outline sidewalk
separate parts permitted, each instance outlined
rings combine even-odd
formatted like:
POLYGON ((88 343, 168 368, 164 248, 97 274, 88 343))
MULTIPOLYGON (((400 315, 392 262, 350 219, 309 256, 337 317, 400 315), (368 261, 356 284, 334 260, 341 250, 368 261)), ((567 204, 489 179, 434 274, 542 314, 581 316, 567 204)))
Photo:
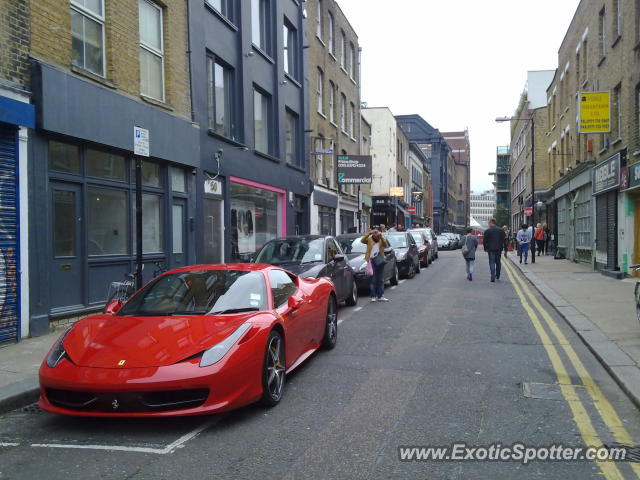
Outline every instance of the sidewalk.
POLYGON ((520 264, 516 252, 510 252, 508 257, 534 285, 576 332, 635 404, 640 407, 640 327, 636 316, 634 298, 635 279, 618 280, 604 276, 587 265, 575 263, 567 260, 554 260, 552 256, 536 256, 536 264, 520 264))
POLYGON ((36 401, 38 397, 38 371, 41 364, 51 346, 64 330, 57 330, 42 336, 26 339, 18 343, 0 347, 0 414, 36 401))

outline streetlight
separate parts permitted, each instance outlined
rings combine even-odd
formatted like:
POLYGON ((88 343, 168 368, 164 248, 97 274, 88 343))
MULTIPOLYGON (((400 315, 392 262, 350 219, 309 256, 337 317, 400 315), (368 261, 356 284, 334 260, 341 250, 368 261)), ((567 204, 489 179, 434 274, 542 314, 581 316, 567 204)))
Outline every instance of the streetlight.
MULTIPOLYGON (((528 117, 498 117, 494 120, 499 123, 506 122, 510 122, 514 120, 531 122, 531 190, 532 188, 531 197, 531 224, 534 235, 535 233, 535 174, 534 176, 535 168, 535 118, 533 113, 528 117)), ((530 244, 531 248, 531 263, 535 263, 535 241, 532 234, 532 239, 530 244)))

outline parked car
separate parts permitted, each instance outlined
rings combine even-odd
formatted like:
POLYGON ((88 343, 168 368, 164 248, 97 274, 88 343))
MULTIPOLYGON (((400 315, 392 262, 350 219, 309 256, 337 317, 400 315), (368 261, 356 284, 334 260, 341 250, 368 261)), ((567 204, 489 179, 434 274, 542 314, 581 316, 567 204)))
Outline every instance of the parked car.
POLYGON ((255 263, 269 264, 281 267, 297 275, 308 278, 328 277, 334 284, 336 289, 338 302, 344 302, 348 305, 352 306, 357 304, 358 296, 358 290, 355 280, 355 272, 349 265, 345 256, 335 238, 331 236, 308 235, 279 238, 269 241, 260 249, 255 257, 255 263))
POLYGON ((455 249, 459 248, 458 244, 459 242, 459 237, 457 234, 450 232, 445 232, 441 235, 443 235, 447 236, 450 240, 450 244, 449 248, 451 249, 455 249))
POLYGON ((446 235, 443 234, 436 236, 438 248, 441 250, 447 250, 451 249, 451 245, 452 241, 450 237, 446 235))
POLYGON ((412 236, 418 248, 420 263, 421 267, 427 268, 432 261, 431 249, 429 239, 428 241, 426 233, 419 231, 410 230, 409 232, 412 236))
POLYGON ((87 317, 77 322, 62 334, 45 357, 39 372, 41 409, 54 413, 77 416, 128 417, 178 416, 214 413, 234 409, 258 401, 267 406, 277 405, 282 397, 286 374, 319 348, 331 349, 336 345, 338 328, 336 290, 328 279, 307 279, 269 265, 245 264, 191 266, 169 271, 151 281, 124 303, 116 299, 107 306, 106 313, 87 317))
POLYGON ((430 252, 433 260, 438 259, 438 244, 436 240, 436 235, 431 227, 423 227, 421 228, 412 229, 409 231, 419 231, 425 233, 430 244, 430 252))
POLYGON ((413 278, 416 273, 420 273, 420 263, 418 249, 415 241, 410 233, 406 232, 392 232, 384 234, 390 246, 394 249, 400 275, 406 278, 413 278))
MULTIPOLYGON (((371 277, 365 275, 365 270, 367 263, 364 259, 366 251, 367 245, 361 242, 362 234, 345 234, 337 237, 340 246, 347 257, 350 265, 355 273, 356 283, 360 291, 368 290, 371 277)), ((384 271, 384 278, 385 284, 388 280, 392 285, 398 285, 399 272, 394 249, 388 246, 385 250, 385 257, 387 261, 384 271)))

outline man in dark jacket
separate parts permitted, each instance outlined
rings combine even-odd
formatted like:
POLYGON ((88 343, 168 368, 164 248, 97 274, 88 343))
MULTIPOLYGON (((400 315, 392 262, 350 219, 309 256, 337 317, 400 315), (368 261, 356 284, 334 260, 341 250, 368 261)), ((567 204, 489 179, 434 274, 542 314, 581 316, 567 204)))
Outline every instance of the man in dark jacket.
POLYGON ((488 253, 491 276, 491 282, 495 282, 495 279, 500 279, 501 269, 501 257, 504 246, 505 238, 505 232, 497 227, 495 219, 489 219, 489 229, 484 232, 483 242, 484 250, 488 253))

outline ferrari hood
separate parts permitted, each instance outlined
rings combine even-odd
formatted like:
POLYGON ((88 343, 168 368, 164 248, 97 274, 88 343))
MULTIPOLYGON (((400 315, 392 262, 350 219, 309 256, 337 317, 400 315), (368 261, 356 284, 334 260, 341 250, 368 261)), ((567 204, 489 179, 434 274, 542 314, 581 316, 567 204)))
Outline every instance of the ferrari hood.
POLYGON ((82 367, 112 368, 156 367, 171 365, 206 350, 224 339, 255 314, 254 312, 235 315, 215 316, 130 317, 126 316, 98 315, 86 318, 78 322, 65 338, 64 347, 72 362, 82 367))

